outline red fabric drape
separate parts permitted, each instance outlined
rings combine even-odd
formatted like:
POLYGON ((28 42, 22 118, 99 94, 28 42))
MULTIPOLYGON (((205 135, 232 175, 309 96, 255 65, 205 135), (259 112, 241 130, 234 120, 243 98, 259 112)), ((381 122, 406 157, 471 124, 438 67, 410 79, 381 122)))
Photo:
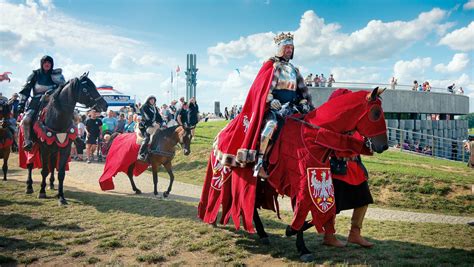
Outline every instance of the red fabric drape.
POLYGON ((137 158, 140 146, 136 142, 136 133, 125 133, 119 135, 114 139, 109 151, 106 160, 103 173, 99 179, 99 183, 102 190, 110 190, 114 189, 113 177, 118 173, 121 172, 127 173, 129 166, 135 163, 135 167, 133 173, 134 176, 138 176, 148 168, 148 164, 138 161, 137 158))

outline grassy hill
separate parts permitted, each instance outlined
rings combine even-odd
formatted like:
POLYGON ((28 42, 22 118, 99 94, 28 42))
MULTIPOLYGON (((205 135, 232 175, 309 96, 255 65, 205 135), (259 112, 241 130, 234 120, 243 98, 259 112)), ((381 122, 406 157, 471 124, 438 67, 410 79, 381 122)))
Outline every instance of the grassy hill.
MULTIPOLYGON (((282 220, 277 219, 274 213, 265 211, 260 214, 273 243, 269 246, 260 244, 254 235, 234 230, 233 225, 214 228, 196 219, 197 203, 170 200, 162 201, 144 196, 105 194, 66 190, 69 206, 58 207, 56 198, 37 199, 35 195, 25 195, 23 183, 14 181, 0 182, 0 266, 31 265, 65 265, 132 266, 148 264, 161 264, 169 266, 224 265, 280 266, 299 264, 295 246, 295 238, 283 238, 285 226, 291 221, 292 215, 282 211, 282 220)), ((314 229, 306 232, 306 244, 316 258, 315 264, 338 265, 358 264, 384 265, 471 265, 474 260, 474 227, 462 225, 376 221, 366 219, 364 223, 364 235, 377 245, 371 249, 362 249, 354 245, 339 249, 321 246, 322 236, 315 234, 314 229)), ((350 218, 339 216, 337 220, 338 238, 345 241, 350 223, 350 218)), ((39 191, 39 184, 34 184, 35 192, 39 191)))
MULTIPOLYGON (((474 183, 474 170, 467 167, 465 163, 415 155, 392 150, 369 157, 363 157, 363 161, 369 172, 369 182, 374 199, 377 206, 432 212, 467 215, 474 215, 474 196, 472 192, 472 187, 474 183)), ((200 123, 196 130, 196 134, 191 147, 192 152, 190 156, 184 156, 179 152, 173 163, 176 179, 181 181, 198 185, 202 185, 208 157, 211 150, 214 138, 227 123, 226 121, 213 121, 215 122, 200 123)), ((167 177, 166 172, 160 172, 161 176, 167 177)))
MULTIPOLYGON (((101 194, 76 190, 65 190, 70 206, 58 207, 56 198, 37 199, 35 195, 24 195, 24 182, 0 181, 0 266, 31 265, 76 265, 123 266, 154 264, 177 266, 214 265, 240 265, 269 266, 294 265, 299 263, 295 247, 295 238, 283 238, 285 226, 291 222, 292 214, 282 211, 280 221, 273 212, 262 211, 261 215, 272 242, 271 246, 261 245, 255 236, 234 229, 233 225, 214 227, 204 224, 196 218, 197 203, 169 200, 159 200, 141 195, 101 194)), ((461 265, 470 266, 474 260, 474 227, 466 225, 380 221, 365 219, 363 233, 376 246, 371 249, 362 249, 353 245, 340 249, 321 246, 322 237, 311 230, 306 233, 306 243, 316 259, 314 264, 337 265, 461 265)), ((461 163, 414 156, 396 152, 389 151, 383 154, 364 158, 370 173, 370 182, 377 204, 382 206, 448 213, 473 214, 473 200, 470 191, 473 173, 461 163)), ((198 184, 202 183, 207 159, 214 136, 225 126, 225 122, 210 122, 199 124, 190 156, 185 157, 180 154, 175 161, 177 180, 198 184)), ((338 239, 345 241, 350 223, 350 218, 338 216, 336 224, 338 239)), ((39 184, 35 183, 35 192, 39 191, 39 184)))

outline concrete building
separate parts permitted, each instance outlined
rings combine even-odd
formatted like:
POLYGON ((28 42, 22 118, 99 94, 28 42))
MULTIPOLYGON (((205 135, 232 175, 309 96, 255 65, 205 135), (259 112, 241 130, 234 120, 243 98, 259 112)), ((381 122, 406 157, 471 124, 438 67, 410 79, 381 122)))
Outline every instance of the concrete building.
MULTIPOLYGON (((467 120, 459 120, 457 115, 464 115, 469 113, 469 96, 439 92, 424 92, 408 90, 393 90, 387 89, 382 96, 383 99, 382 104, 388 129, 388 136, 391 143, 398 143, 405 142, 409 144, 434 145, 433 150, 435 150, 435 156, 452 159, 456 159, 460 160, 462 154, 457 152, 462 150, 462 140, 468 139, 468 124, 467 120)), ((326 101, 331 93, 339 87, 311 87, 310 91, 313 98, 313 102, 316 107, 320 105, 326 101)), ((366 88, 361 88, 345 86, 347 88, 354 91, 363 90, 370 90, 366 88)))

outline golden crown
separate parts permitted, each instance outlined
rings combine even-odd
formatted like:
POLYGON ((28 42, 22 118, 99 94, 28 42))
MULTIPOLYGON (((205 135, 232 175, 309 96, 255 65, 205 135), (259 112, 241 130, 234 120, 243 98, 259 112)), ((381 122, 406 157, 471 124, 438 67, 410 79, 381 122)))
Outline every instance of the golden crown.
POLYGON ((276 36, 275 36, 274 40, 276 44, 278 44, 284 40, 290 40, 292 41, 294 36, 289 32, 287 33, 282 33, 276 36))

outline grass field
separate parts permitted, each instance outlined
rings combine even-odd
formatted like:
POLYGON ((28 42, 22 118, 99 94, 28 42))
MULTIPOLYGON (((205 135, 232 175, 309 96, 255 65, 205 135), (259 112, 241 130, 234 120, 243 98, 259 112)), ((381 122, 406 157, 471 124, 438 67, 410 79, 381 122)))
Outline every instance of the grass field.
MULTIPOLYGON (((35 195, 25 195, 23 183, 9 181, 0 183, 0 266, 17 264, 60 265, 122 265, 163 264, 175 266, 205 264, 209 265, 224 264, 278 265, 299 263, 294 246, 294 239, 282 237, 285 225, 291 221, 291 215, 283 211, 281 222, 273 213, 263 212, 263 219, 273 245, 267 246, 259 244, 253 235, 233 230, 233 226, 213 228, 196 220, 196 204, 178 201, 167 201, 137 196, 126 196, 73 191, 66 191, 70 205, 58 208, 56 199, 39 200, 35 195)), ((422 223, 384 222, 365 220, 364 235, 377 245, 372 249, 362 249, 353 245, 340 249, 330 248, 320 245, 322 238, 311 229, 306 235, 307 246, 312 250, 318 264, 425 265, 471 265, 474 260, 474 228, 466 225, 449 225, 422 223)), ((350 220, 341 216, 337 221, 337 228, 342 232, 338 239, 345 240, 350 220)), ((35 184, 36 192, 39 185, 35 184)))
MULTIPOLYGON (((472 187, 474 183, 474 170, 467 167, 465 163, 432 158, 394 151, 387 151, 382 154, 377 154, 371 157, 363 157, 363 161, 369 171, 369 183, 377 206, 420 211, 467 215, 474 215, 474 196, 472 192, 472 187)), ((226 125, 225 121, 200 123, 196 131, 196 136, 193 140, 191 155, 186 157, 179 153, 174 161, 174 167, 176 179, 181 181, 198 185, 202 185, 207 161, 214 138, 221 129, 226 125)), ((168 177, 163 171, 160 175, 168 177)))

